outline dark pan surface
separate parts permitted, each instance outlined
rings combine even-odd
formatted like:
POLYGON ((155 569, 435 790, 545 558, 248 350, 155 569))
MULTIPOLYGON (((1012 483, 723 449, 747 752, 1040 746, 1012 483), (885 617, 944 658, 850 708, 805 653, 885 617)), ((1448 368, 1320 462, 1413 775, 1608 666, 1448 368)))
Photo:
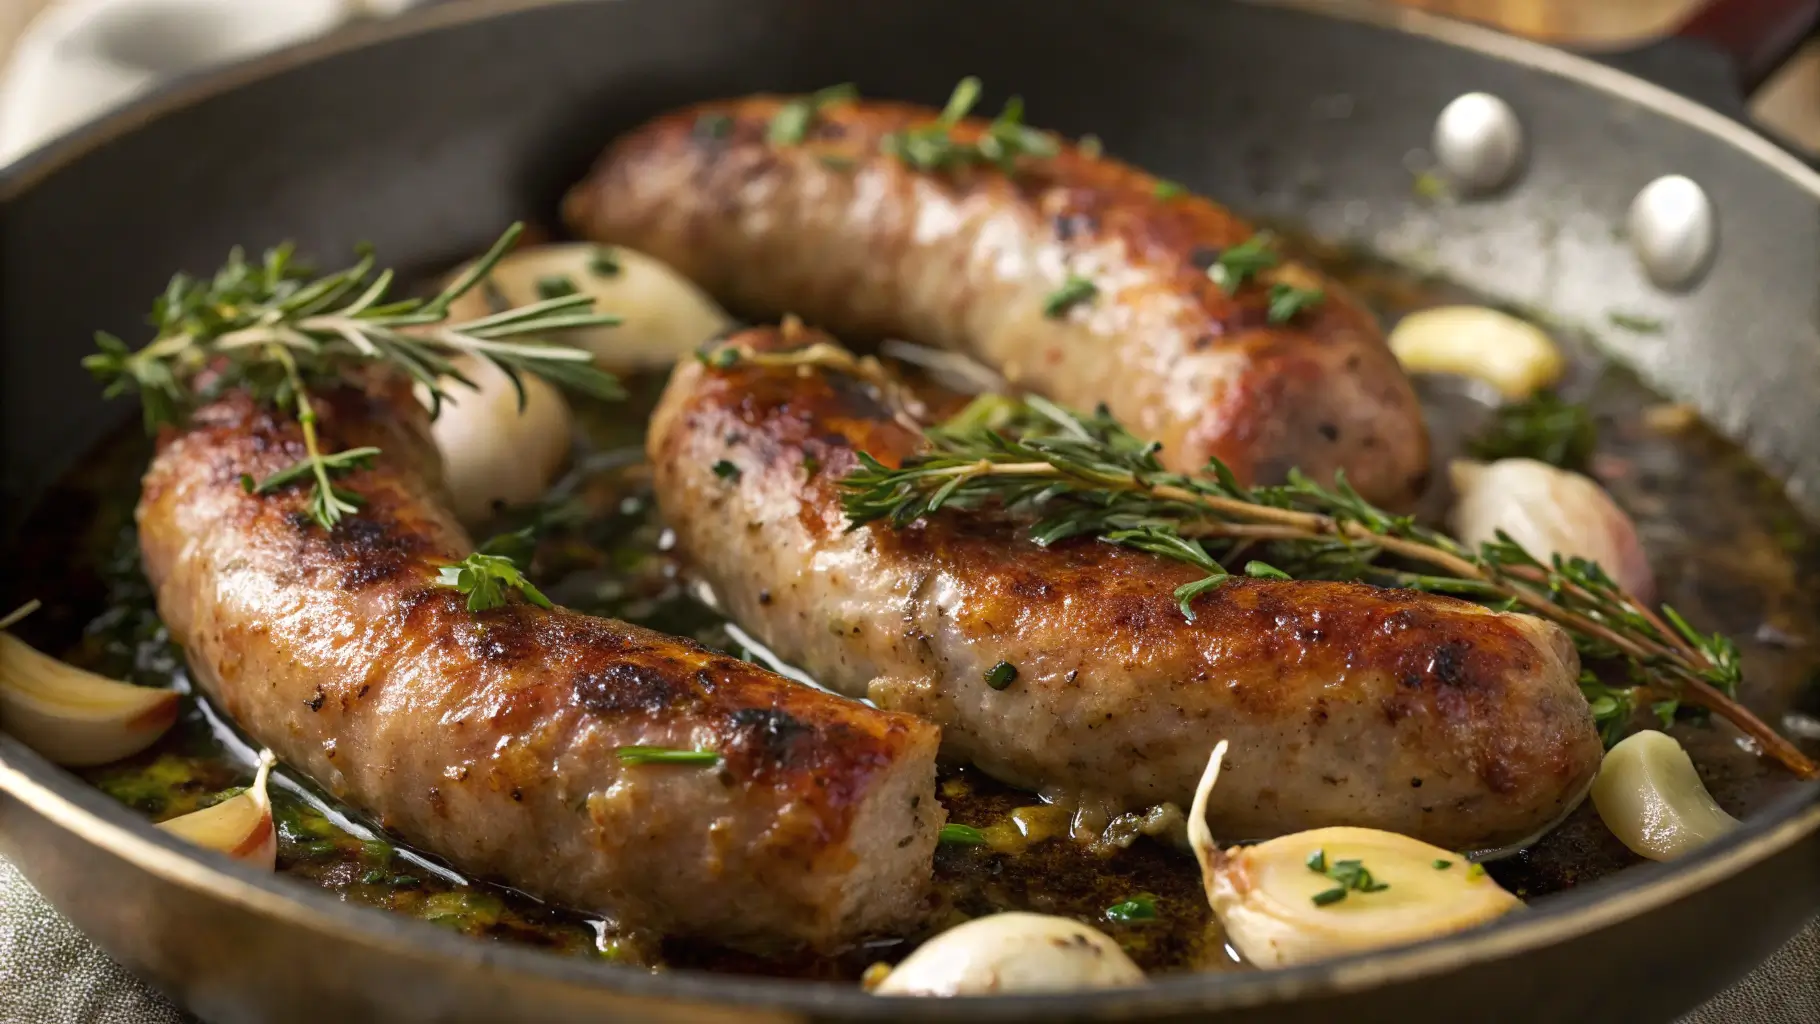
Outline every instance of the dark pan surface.
MULTIPOLYGON (((856 81, 864 92, 938 102, 961 74, 984 74, 993 101, 1015 87, 1040 123, 1067 133, 1098 132, 1110 150, 1255 215, 1294 221, 1577 323, 1599 323, 1614 308, 1665 320, 1662 335, 1610 339, 1663 390, 1692 400, 1789 480, 1810 510, 1820 504, 1820 313, 1820 181, 1769 146, 1672 96, 1543 49, 1410 18, 1430 36, 1283 8, 1173 0, 1096 4, 895 0, 856 7, 812 0, 628 0, 598 3, 455 5, 373 33, 370 45, 316 47, 172 92, 31 160, 0 185, 0 534, 7 546, 29 501, 119 420, 75 363, 97 327, 135 338, 145 302, 173 267, 210 268, 230 244, 260 246, 293 236, 303 250, 333 255, 364 239, 404 267, 434 267, 478 248, 512 217, 544 218, 602 141, 661 108, 709 96, 856 81), (1524 180, 1504 198, 1471 205, 1428 205, 1416 197, 1406 155, 1425 144, 1434 113, 1455 94, 1478 87, 1505 95, 1523 115, 1535 147, 1524 180), (1670 170, 1700 179, 1719 208, 1723 250, 1707 281, 1687 297, 1650 290, 1613 229, 1638 186, 1670 170), (510 12, 483 24, 478 6, 510 12)), ((1708 995, 1774 948, 1820 901, 1814 788, 1790 795, 1738 837, 1673 868, 1647 867, 1565 898, 1475 938, 1292 971, 1169 980, 1137 993, 967 1003, 880 1003, 849 989, 682 974, 656 976, 475 943, 199 858, 0 736, 0 849, 110 950, 213 1019, 498 1019, 535 1011, 548 1019, 700 1019, 709 1005, 746 1020, 765 1007, 787 1016, 947 1018, 1198 1017, 1218 1007, 1241 1019, 1662 1019, 1708 995)))

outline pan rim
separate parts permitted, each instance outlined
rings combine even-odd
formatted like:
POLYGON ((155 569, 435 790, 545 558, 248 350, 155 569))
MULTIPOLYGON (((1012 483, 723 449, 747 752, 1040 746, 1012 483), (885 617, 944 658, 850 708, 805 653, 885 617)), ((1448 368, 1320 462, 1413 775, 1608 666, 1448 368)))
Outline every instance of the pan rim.
MULTIPOLYGON (((929 1019, 952 1015, 950 1000, 883 1000, 837 983, 749 978, 692 971, 660 974, 475 940, 374 908, 348 905, 304 884, 258 872, 185 846, 5 736, 0 734, 0 790, 56 825, 153 875, 254 913, 408 956, 454 960, 491 973, 523 973, 565 986, 700 1003, 736 1003, 761 1011, 832 1013, 854 1018, 929 1019)), ((1273 972, 1183 974, 1159 978, 1144 988, 1085 993, 968 998, 961 1003, 974 1018, 1070 1017, 1115 1009, 1120 1015, 1237 1008, 1361 990, 1425 977, 1580 936, 1683 898, 1757 864, 1820 830, 1820 784, 1807 784, 1781 798, 1732 836, 1679 863, 1643 865, 1550 901, 1546 907, 1472 934, 1273 972)), ((1414 35, 1575 82, 1681 122, 1760 162, 1820 202, 1820 174, 1740 123, 1655 85, 1581 57, 1484 28, 1409 9, 1373 5, 1364 0, 1243 0, 1258 6, 1292 9, 1414 35)), ((419 34, 574 0, 462 0, 417 11, 176 83, 30 153, 0 173, 0 205, 11 201, 83 156, 178 109, 340 54, 419 34)))

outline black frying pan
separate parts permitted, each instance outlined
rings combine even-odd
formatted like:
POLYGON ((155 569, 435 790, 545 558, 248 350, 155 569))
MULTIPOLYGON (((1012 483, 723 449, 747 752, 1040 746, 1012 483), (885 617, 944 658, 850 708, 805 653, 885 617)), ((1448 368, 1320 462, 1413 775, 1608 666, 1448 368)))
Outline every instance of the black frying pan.
MULTIPOLYGON (((0 548, 30 541, 15 534, 35 496, 120 420, 76 364, 97 327, 133 337, 144 305, 173 267, 211 267, 225 248, 296 238, 303 250, 335 254, 364 239, 403 266, 436 267, 477 250, 513 217, 549 221, 557 198, 605 140, 659 110, 705 97, 856 81, 866 94, 938 102, 968 72, 1022 91, 1040 123, 1070 134, 1098 132, 1111 151, 1259 217, 1286 220, 1430 267, 1473 288, 1587 323, 1616 307, 1662 318, 1666 333, 1629 339, 1620 353, 1662 391, 1690 400, 1782 477, 1809 512, 1820 509, 1820 177, 1730 120, 1608 68, 1480 30, 1346 2, 1259 6, 1180 0, 1079 3, 943 0, 635 0, 558 3, 510 0, 441 7, 346 40, 299 50, 175 89, 28 159, 0 187, 0 548), (1435 207, 1415 199, 1406 162, 1447 100, 1471 88, 1496 92, 1519 110, 1533 143, 1521 181, 1491 201, 1435 207), (1672 171, 1703 183, 1719 211, 1721 250, 1708 275, 1686 295, 1651 287, 1614 227, 1641 184, 1672 171)), ((464 939, 197 853, 0 735, 0 851, 112 954, 210 1020, 995 1019, 1201 1019, 1217 1011, 1235 1020, 1666 1020, 1738 977, 1820 907, 1820 787, 1794 790, 1734 836, 1676 864, 1634 868, 1467 937, 1287 971, 1172 977, 1137 991, 969 1002, 875 1000, 850 987, 622 969, 464 939)))

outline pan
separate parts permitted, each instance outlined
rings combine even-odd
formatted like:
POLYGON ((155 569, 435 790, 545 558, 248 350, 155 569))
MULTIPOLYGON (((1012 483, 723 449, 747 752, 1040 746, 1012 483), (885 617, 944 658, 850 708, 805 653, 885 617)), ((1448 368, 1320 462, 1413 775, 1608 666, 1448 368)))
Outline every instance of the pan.
MULTIPOLYGON (((516 1, 449 5, 180 85, 31 156, 0 181, 0 536, 15 553, 31 545, 21 526, 54 481, 120 423, 77 364, 97 327, 128 337, 171 267, 208 267, 225 248, 294 239, 304 252, 337 253, 362 240, 409 267, 443 267, 476 250, 512 219, 546 221, 603 141, 662 110, 703 98, 856 81, 865 93, 939 103, 957 78, 977 71, 1018 87, 1046 126, 1072 136, 1096 131, 1110 150, 1254 216, 1347 242, 1564 321, 1595 322, 1617 308, 1644 311, 1667 326, 1658 333, 1613 336, 1614 354, 1746 448, 1811 516, 1820 511, 1820 176, 1727 117, 1609 67, 1458 23, 1351 2, 1235 3, 1166 0, 1060 5, 1029 0, 883 0, 859 6, 804 0, 516 1), (1507 99, 1528 131, 1525 158, 1513 185, 1485 200, 1435 205, 1411 187, 1411 153, 1427 146, 1439 110, 1471 89, 1507 99), (1718 215, 1718 254, 1692 288, 1653 286, 1617 224, 1642 186, 1668 173, 1703 185, 1718 215)), ((967 1001, 879 1001, 848 985, 630 969, 474 940, 355 905, 185 847, 10 738, 0 734, 0 852, 108 952, 208 1021, 324 1020, 1187 1020, 1664 1020, 1697 1004, 1773 951, 1820 906, 1820 787, 1792 786, 1730 837, 1672 865, 1646 865, 1571 891, 1472 935, 1292 969, 1167 977, 1139 990, 967 1001)))

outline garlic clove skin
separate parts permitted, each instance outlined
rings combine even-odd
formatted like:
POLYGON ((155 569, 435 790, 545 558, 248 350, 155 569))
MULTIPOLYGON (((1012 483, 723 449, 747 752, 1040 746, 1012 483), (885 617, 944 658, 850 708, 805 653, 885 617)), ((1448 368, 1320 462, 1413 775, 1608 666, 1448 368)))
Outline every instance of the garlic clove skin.
MULTIPOLYGON (((514 306, 544 299, 539 282, 562 282, 595 299, 594 311, 621 317, 620 325, 564 332, 561 341, 592 351, 600 368, 622 373, 668 368, 735 323, 701 288, 660 260, 629 248, 578 243, 561 243, 521 248, 504 256, 487 278, 498 295, 514 306)), ((452 316, 458 320, 488 315, 487 288, 478 286, 451 305, 452 316)))
POLYGON ((246 791, 212 806, 159 823, 157 827, 197 845, 224 853, 237 860, 269 871, 275 869, 277 841, 268 788, 269 776, 276 759, 270 750, 265 750, 260 753, 259 767, 253 783, 246 791))
POLYGON ((1627 737, 1606 753, 1590 794, 1605 826, 1636 854, 1657 861, 1673 860, 1735 829, 1740 823, 1720 808, 1702 782, 1689 755, 1676 740, 1662 732, 1647 729, 1627 737))
POLYGON ((1111 938, 1096 929, 1071 919, 1030 913, 1010 912, 975 919, 950 929, 927 941, 894 969, 873 992, 878 995, 913 996, 964 996, 1063 991, 1143 985, 1146 976, 1111 938))
POLYGON ((1598 563, 1623 589, 1645 605, 1654 601, 1656 581, 1633 522, 1594 480, 1535 460, 1518 458, 1485 463, 1460 460, 1449 465, 1456 501, 1450 519, 1455 536, 1472 547, 1494 539, 1500 530, 1545 564, 1555 555, 1580 557, 1598 563))
POLYGON ((1475 306, 1448 306, 1424 310, 1405 316, 1393 329, 1387 342, 1407 372, 1461 375, 1487 383, 1508 400, 1520 400, 1556 383, 1566 371, 1566 360, 1551 338, 1537 326, 1498 310, 1475 306))
POLYGON ((1457 854, 1399 834, 1366 828, 1330 827, 1297 833, 1247 847, 1220 850, 1205 822, 1206 805, 1228 746, 1223 740, 1215 748, 1199 785, 1189 820, 1189 839, 1200 863, 1208 899, 1231 944, 1255 967, 1287 967, 1451 934, 1487 923, 1523 905, 1480 869, 1457 854), (1336 888, 1338 881, 1308 864, 1318 850, 1326 865, 1357 859, 1385 889, 1370 892, 1348 891, 1337 901, 1317 903, 1316 896, 1336 888))
POLYGON ((1235 948, 1257 967, 1284 967, 1452 934, 1490 922, 1523 904, 1460 855, 1396 833, 1353 827, 1328 827, 1289 835, 1253 846, 1228 849, 1223 867, 1214 873, 1208 888, 1209 900, 1235 948), (1319 851, 1330 863, 1358 859, 1386 889, 1376 892, 1349 892, 1344 899, 1322 906, 1315 902, 1316 895, 1336 888, 1335 880, 1308 867, 1307 861, 1319 851))
MULTIPOLYGON (((459 371, 478 386, 478 391, 456 382, 445 383, 449 395, 432 425, 432 434, 444 461, 444 481, 457 517, 470 528, 488 521, 501 506, 528 504, 539 499, 560 474, 572 450, 573 414, 558 389, 530 373, 520 374, 526 400, 521 412, 517 392, 507 374, 489 361, 465 356, 452 360, 459 371)), ((419 385, 418 399, 428 408, 428 393, 419 385)))
POLYGON ((0 633, 0 728, 55 763, 72 767, 98 766, 137 754, 159 739, 177 721, 180 696, 174 691, 137 686, 101 677, 42 654, 9 634, 0 633))

